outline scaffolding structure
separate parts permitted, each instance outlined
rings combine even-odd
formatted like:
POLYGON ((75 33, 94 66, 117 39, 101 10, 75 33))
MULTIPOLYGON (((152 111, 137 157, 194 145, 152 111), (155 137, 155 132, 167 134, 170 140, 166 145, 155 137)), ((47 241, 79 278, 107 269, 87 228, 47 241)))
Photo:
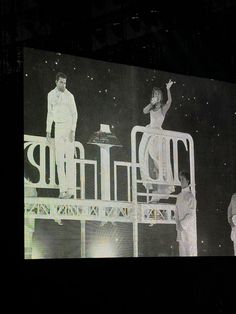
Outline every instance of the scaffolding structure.
MULTIPOLYGON (((114 195, 113 200, 110 194, 111 182, 107 181, 107 174, 104 180, 101 171, 101 186, 109 191, 109 193, 101 193, 101 199, 98 199, 98 166, 96 160, 90 160, 85 158, 85 150, 81 142, 75 142, 75 147, 78 158, 74 158, 74 171, 75 175, 74 182, 74 199, 62 199, 50 197, 35 197, 29 196, 25 193, 24 209, 25 219, 25 258, 31 258, 32 248, 32 237, 35 225, 35 219, 72 220, 79 220, 81 223, 81 257, 86 257, 85 221, 91 221, 132 223, 133 229, 133 256, 138 258, 138 224, 144 223, 151 224, 175 224, 175 203, 166 201, 155 204, 149 204, 151 194, 149 190, 143 190, 143 182, 140 176, 140 165, 138 161, 137 151, 138 143, 137 134, 146 132, 159 137, 159 143, 165 142, 168 148, 166 158, 172 158, 173 162, 173 178, 166 180, 163 176, 159 176, 158 180, 148 179, 148 183, 180 186, 179 176, 178 178, 179 168, 178 143, 182 142, 189 156, 189 162, 191 189, 195 197, 194 148, 192 138, 189 134, 165 130, 148 130, 144 127, 140 126, 134 126, 131 132, 131 161, 114 161, 112 168, 114 172, 114 195), (92 165, 94 177, 93 182, 87 182, 86 177, 86 165, 92 165), (119 191, 120 185, 124 185, 126 181, 127 191, 125 199, 120 200, 119 191), (86 199, 86 188, 93 186, 94 195, 92 199, 86 199), (123 172, 123 176, 122 180, 118 180, 119 169, 125 169, 125 177, 123 172)), ((41 189, 59 189, 58 185, 56 181, 56 171, 54 147, 54 142, 48 143, 44 137, 24 135, 24 142, 25 156, 30 164, 38 170, 39 177, 37 182, 26 181, 25 186, 25 190, 34 188, 41 189), (38 154, 38 158, 34 157, 38 154)), ((197 233, 195 224, 195 255, 197 255, 197 233)), ((168 195, 169 200, 177 197, 176 193, 168 195)), ((107 158, 109 164, 106 165, 106 171, 110 171, 110 159, 107 158)), ((164 173, 161 168, 162 162, 160 162, 160 173, 164 173)), ((158 196, 166 198, 166 195, 161 194, 158 196)), ((160 161, 164 158, 160 153, 160 161)), ((100 150, 107 148, 103 145, 100 150)), ((110 153, 110 146, 107 152, 110 153)))

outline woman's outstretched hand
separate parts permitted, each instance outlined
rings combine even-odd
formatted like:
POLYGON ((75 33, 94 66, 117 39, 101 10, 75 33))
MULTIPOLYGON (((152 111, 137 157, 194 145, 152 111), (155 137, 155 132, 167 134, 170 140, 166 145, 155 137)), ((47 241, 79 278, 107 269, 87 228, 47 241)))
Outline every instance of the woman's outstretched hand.
POLYGON ((170 79, 168 83, 166 83, 166 88, 169 89, 170 89, 171 86, 175 83, 177 82, 175 82, 170 79))

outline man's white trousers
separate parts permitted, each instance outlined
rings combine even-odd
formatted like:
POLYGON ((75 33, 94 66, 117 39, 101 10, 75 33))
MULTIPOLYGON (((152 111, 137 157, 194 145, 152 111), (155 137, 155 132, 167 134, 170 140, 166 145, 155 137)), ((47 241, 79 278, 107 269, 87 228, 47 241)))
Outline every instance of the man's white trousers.
POLYGON ((76 177, 74 159, 74 142, 70 142, 69 136, 71 129, 70 125, 63 123, 56 123, 55 128, 55 155, 57 167, 57 171, 59 182, 60 192, 68 191, 73 194, 75 187, 75 181, 76 177), (66 170, 65 167, 65 159, 66 157, 66 170))

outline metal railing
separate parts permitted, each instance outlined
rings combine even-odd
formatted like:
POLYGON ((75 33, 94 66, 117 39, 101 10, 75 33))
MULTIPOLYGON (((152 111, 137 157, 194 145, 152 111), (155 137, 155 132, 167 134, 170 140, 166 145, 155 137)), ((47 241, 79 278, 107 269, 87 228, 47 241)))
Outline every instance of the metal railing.
MULTIPOLYGON (((169 185, 180 186, 179 175, 179 163, 178 146, 178 142, 182 142, 189 154, 190 182, 191 189, 195 197, 195 182, 194 149, 193 140, 190 134, 166 130, 155 130, 140 126, 135 126, 131 132, 131 156, 132 178, 132 197, 133 201, 138 202, 138 195, 145 196, 148 198, 149 194, 148 190, 142 193, 138 192, 137 185, 139 184, 148 183, 162 185, 169 185), (145 133, 156 136, 158 137, 159 153, 159 175, 158 179, 153 179, 150 177, 146 180, 138 179, 137 173, 137 169, 140 169, 140 164, 138 160, 137 153, 137 133, 145 133), (166 157, 166 164, 168 165, 167 160, 172 157, 173 163, 173 178, 171 179, 169 174, 172 169, 167 169, 167 177, 168 178, 164 179, 163 158, 166 157), (166 148, 166 156, 163 156, 162 145, 163 142, 165 142, 166 148), (172 142, 173 150, 171 157, 171 152, 170 148, 172 142)), ((169 195, 169 197, 177 197, 174 195, 169 195)), ((164 194, 160 194, 160 196, 167 196, 164 194)))
MULTIPOLYGON (((24 185, 27 187, 41 188, 48 189, 58 189, 59 187, 56 181, 56 173, 55 152, 55 148, 54 139, 51 139, 49 144, 45 137, 26 135, 24 135, 24 149, 26 152, 26 157, 28 161, 31 166, 38 170, 39 178, 37 182, 29 182, 24 185), (36 152, 36 148, 40 149, 37 155, 36 152), (37 156, 38 161, 35 160, 36 154, 37 156), (47 180, 47 175, 49 175, 49 180, 47 180), (48 171, 45 169, 49 168, 48 171)), ((93 165, 94 169, 94 199, 97 199, 98 192, 97 191, 97 161, 85 159, 85 153, 83 145, 79 142, 75 141, 74 143, 76 152, 79 152, 79 158, 74 158, 74 177, 73 181, 75 196, 77 191, 80 191, 80 198, 85 200, 85 165, 93 165), (80 167, 79 178, 76 177, 78 173, 76 167, 78 163, 80 167), (79 185, 77 185, 77 179, 79 179, 79 185)), ((66 163, 66 157, 65 160, 66 163)))

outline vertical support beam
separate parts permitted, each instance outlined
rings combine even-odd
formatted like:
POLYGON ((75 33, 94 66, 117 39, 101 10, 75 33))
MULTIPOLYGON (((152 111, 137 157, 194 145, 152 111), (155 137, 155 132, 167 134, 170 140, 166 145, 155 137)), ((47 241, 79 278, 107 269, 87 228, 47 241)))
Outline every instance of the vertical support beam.
MULTIPOLYGON (((136 132, 136 127, 134 127, 131 132, 131 157, 132 177, 132 190, 133 210, 133 255, 134 257, 138 257, 138 209, 137 190, 137 163, 136 158, 137 160, 136 145, 136 136, 137 130, 136 132)), ((145 132, 145 128, 143 128, 144 130, 145 132)))
POLYGON ((43 182, 41 183, 46 184, 46 155, 45 157, 46 153, 46 146, 42 144, 40 144, 40 182, 43 182))
POLYGON ((86 244, 85 239, 86 241, 85 236, 85 226, 86 222, 85 220, 81 220, 81 258, 85 258, 86 256, 86 244))
POLYGON ((101 164, 101 199, 104 200, 109 200, 111 199, 110 190, 110 149, 111 145, 105 144, 99 144, 100 148, 101 164))
POLYGON ((162 182, 163 182, 164 178, 163 177, 163 150, 164 136, 162 135, 155 135, 155 137, 158 137, 158 144, 159 156, 158 167, 159 173, 158 180, 162 182))
POLYGON ((117 201, 117 166, 115 161, 114 164, 114 200, 117 201))
POLYGON ((171 181, 173 180, 172 177, 171 161, 170 154, 170 138, 168 137, 165 138, 165 143, 166 147, 165 148, 166 154, 165 158, 166 156, 166 180, 167 182, 171 182, 173 184, 171 181))
MULTIPOLYGON (((189 148, 190 166, 190 174, 191 190, 195 198, 196 198, 195 183, 195 171, 194 154, 194 146, 192 137, 189 135, 188 134, 189 148)), ((196 225, 197 220, 196 211, 195 212, 195 218, 194 233, 195 239, 194 252, 194 256, 196 256, 198 255, 197 246, 197 223, 196 225)))
POLYGON ((127 169, 127 181, 128 195, 128 202, 132 201, 131 200, 131 198, 130 187, 131 189, 130 184, 130 167, 128 164, 127 169))
MULTIPOLYGON (((133 223, 133 257, 138 257, 138 221, 136 217, 138 215, 135 215, 133 223)), ((136 206, 135 212, 137 212, 137 208, 136 206)))
POLYGON ((173 154, 174 170, 174 182, 176 185, 180 184, 179 177, 178 160, 178 139, 176 138, 172 138, 173 144, 173 154))
POLYGON ((95 200, 97 200, 98 196, 98 194, 97 189, 98 191, 97 184, 97 172, 98 174, 97 169, 97 163, 95 163, 94 168, 94 192, 95 200))
POLYGON ((81 199, 85 199, 85 165, 83 161, 80 164, 80 183, 81 193, 80 197, 81 199))
POLYGON ((25 217, 24 222, 24 258, 27 259, 32 259, 32 253, 33 235, 35 227, 35 220, 36 219, 32 218, 25 217))
POLYGON ((55 159, 55 155, 54 150, 55 146, 54 143, 52 148, 52 145, 48 145, 49 149, 49 164, 50 162, 49 173, 50 177, 49 178, 49 183, 51 186, 55 186, 56 184, 56 168, 55 159))

